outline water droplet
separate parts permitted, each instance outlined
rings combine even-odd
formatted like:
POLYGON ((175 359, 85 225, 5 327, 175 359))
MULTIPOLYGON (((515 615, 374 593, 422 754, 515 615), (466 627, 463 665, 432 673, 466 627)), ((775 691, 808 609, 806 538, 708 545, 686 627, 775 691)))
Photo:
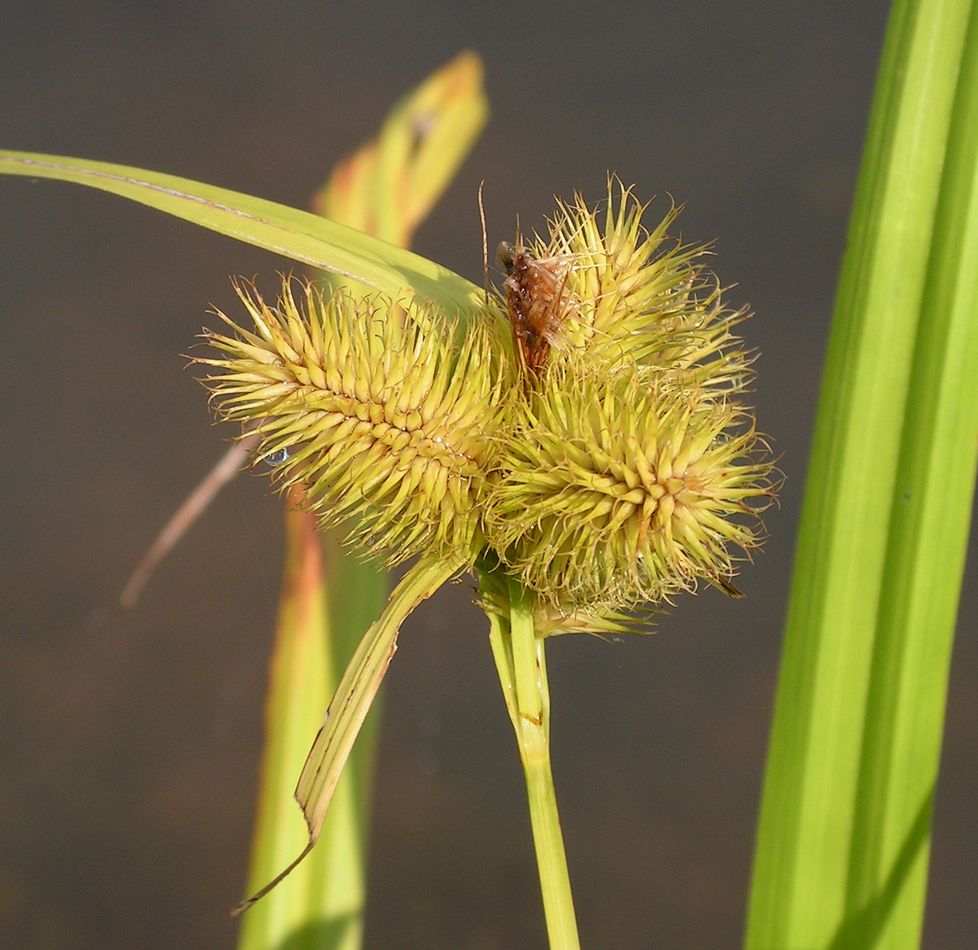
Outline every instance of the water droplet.
POLYGON ((263 456, 263 461, 270 466, 275 467, 279 466, 288 460, 289 456, 289 451, 286 446, 270 452, 263 456))

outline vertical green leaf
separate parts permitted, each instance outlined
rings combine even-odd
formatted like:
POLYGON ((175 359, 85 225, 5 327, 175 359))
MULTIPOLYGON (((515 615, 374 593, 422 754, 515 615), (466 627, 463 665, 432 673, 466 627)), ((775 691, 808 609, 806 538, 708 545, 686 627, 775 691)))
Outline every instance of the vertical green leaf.
MULTIPOLYGON (((286 514, 286 563, 266 709, 266 743, 259 785, 259 802, 247 889, 250 895, 274 878, 306 847, 309 831, 294 797, 297 782, 328 703, 362 637, 383 610, 388 586, 386 572, 358 561, 342 548, 335 534, 317 534, 311 516, 289 505, 286 514)), ((464 53, 434 73, 392 110, 379 137, 339 163, 313 204, 320 214, 406 247, 415 228, 447 186, 484 125, 487 113, 480 60, 472 53, 464 53), (385 175, 378 174, 378 154, 386 154, 385 175)), ((322 948, 356 950, 362 941, 366 881, 367 817, 379 711, 375 706, 366 719, 331 801, 315 848, 281 885, 243 914, 239 942, 241 950, 322 948)))
POLYGON ((970 523, 978 450, 978 65, 978 7, 973 7, 964 46, 923 298, 893 498, 866 719, 849 882, 850 907, 860 925, 852 931, 865 947, 871 938, 883 946, 906 945, 919 935, 925 898, 930 816, 939 763, 952 643, 970 523))
MULTIPOLYGON (((287 865, 305 847, 309 832, 292 794, 312 737, 357 637, 374 618, 377 601, 382 604, 386 586, 382 575, 374 574, 374 591, 359 578, 337 577, 311 517, 291 504, 286 512, 286 559, 265 711, 265 735, 258 805, 248 884, 250 894, 267 882, 270 876, 287 865), (339 616, 338 606, 327 587, 327 573, 337 589, 347 592, 347 610, 339 616)), ((364 791, 366 762, 362 768, 351 770, 338 790, 315 858, 296 869, 287 888, 274 893, 243 917, 238 946, 244 950, 323 948, 354 950, 361 945, 365 879, 364 791)))
POLYGON ((480 57, 470 51, 461 53, 394 106, 377 138, 337 165, 325 187, 314 197, 314 208, 325 217, 351 225, 398 246, 409 247, 416 228, 439 199, 484 126, 489 111, 482 85, 483 73, 480 57))
POLYGON ((839 289, 804 503, 761 814, 746 942, 751 948, 914 947, 922 922, 932 797, 940 751, 949 655, 970 515, 978 430, 978 294, 975 175, 978 156, 978 27, 972 3, 934 0, 897 0, 891 12, 839 289))

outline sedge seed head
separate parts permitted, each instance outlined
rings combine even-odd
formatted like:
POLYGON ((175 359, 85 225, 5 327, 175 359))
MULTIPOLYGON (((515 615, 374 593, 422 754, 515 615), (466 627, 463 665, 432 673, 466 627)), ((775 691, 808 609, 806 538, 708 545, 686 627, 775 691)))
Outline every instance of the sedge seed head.
POLYGON ((552 366, 543 383, 532 392, 524 411, 496 455, 497 475, 487 501, 486 534, 502 558, 527 586, 566 614, 623 610, 647 602, 661 602, 704 581, 723 586, 735 571, 736 549, 748 552, 762 540, 758 512, 767 502, 772 491, 770 462, 765 459, 749 413, 733 403, 677 387, 671 373, 633 367, 608 373, 568 361, 552 366))
POLYGON ((455 322, 430 307, 394 304, 381 297, 358 298, 340 290, 327 297, 312 283, 303 283, 297 300, 293 281, 285 280, 277 305, 268 305, 254 288, 239 283, 235 288, 253 326, 245 328, 219 312, 230 332, 205 334, 216 355, 195 360, 210 370, 205 380, 220 416, 261 437, 257 458, 277 461, 271 475, 280 491, 301 485, 304 502, 324 526, 345 525, 348 541, 364 554, 394 564, 423 552, 435 551, 461 564, 470 563, 479 547, 479 501, 496 442, 491 439, 505 406, 495 327, 475 320, 461 339, 455 322))
MULTIPOLYGON (((733 593, 729 580, 762 539, 761 513, 775 493, 776 470, 745 399, 753 358, 733 332, 747 312, 726 307, 721 285, 704 264, 709 249, 668 237, 679 211, 674 205, 650 231, 641 223, 646 207, 615 179, 610 179, 606 205, 590 208, 581 197, 560 203, 546 235, 507 249, 504 292, 464 325, 431 307, 339 292, 326 296, 314 285, 285 281, 279 301, 269 306, 252 286, 236 287, 252 325, 244 328, 222 313, 228 332, 206 334, 214 352, 200 359, 219 414, 261 437, 257 457, 276 463, 271 476, 280 489, 296 488, 324 526, 343 523, 359 552, 394 563, 432 552, 463 567, 481 559, 483 577, 514 574, 533 592, 536 627, 544 634, 589 630, 611 633, 629 629, 629 616, 707 582, 733 593)), ((487 611, 506 613, 509 593, 487 581, 480 595, 487 611)))
POLYGON ((748 315, 745 310, 732 310, 724 304, 722 288, 705 263, 711 251, 707 245, 688 245, 669 234, 682 208, 673 204, 651 231, 641 223, 648 207, 615 177, 610 177, 604 209, 589 206, 579 194, 570 202, 559 201, 556 215, 550 220, 546 239, 538 236, 530 245, 530 252, 558 274, 562 287, 562 319, 552 321, 562 329, 551 337, 556 351, 586 351, 585 360, 620 365, 629 363, 671 370, 682 386, 724 396, 743 389, 750 380, 752 356, 732 330, 748 315))
MULTIPOLYGON (((620 629, 625 612, 641 605, 664 603, 705 581, 729 591, 736 564, 763 540, 759 514, 773 495, 776 479, 765 441, 756 434, 752 411, 741 402, 751 375, 752 356, 732 331, 748 314, 725 306, 721 286, 703 262, 710 250, 668 237, 680 210, 674 205, 650 231, 641 222, 647 207, 616 179, 610 178, 604 208, 589 207, 581 196, 559 204, 546 238, 535 237, 526 248, 532 265, 550 270, 562 293, 550 296, 547 362, 527 380, 507 430, 501 433, 485 502, 485 535, 503 563, 533 590, 555 629, 620 629)), ((522 329, 508 306, 515 339, 522 329)), ((532 313, 535 300, 519 301, 523 312, 532 313)))

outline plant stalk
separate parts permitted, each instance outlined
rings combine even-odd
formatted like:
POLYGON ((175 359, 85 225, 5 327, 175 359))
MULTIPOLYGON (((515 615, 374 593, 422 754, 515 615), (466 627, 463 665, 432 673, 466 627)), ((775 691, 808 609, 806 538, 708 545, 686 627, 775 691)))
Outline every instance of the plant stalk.
POLYGON ((490 615, 490 641, 524 770, 532 830, 550 947, 556 950, 578 950, 580 944, 550 760, 550 702, 545 660, 545 639, 534 628, 532 594, 511 579, 508 583, 510 608, 509 627, 498 616, 490 615))

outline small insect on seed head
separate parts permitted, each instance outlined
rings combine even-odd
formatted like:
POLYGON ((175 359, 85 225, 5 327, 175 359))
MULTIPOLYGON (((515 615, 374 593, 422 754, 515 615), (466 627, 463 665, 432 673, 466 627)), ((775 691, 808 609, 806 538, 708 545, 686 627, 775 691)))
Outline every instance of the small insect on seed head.
POLYGON ((498 263, 506 273, 507 277, 512 276, 515 260, 515 250, 512 244, 507 241, 501 241, 498 246, 496 254, 498 263))
POLYGON ((562 258, 537 258, 525 247, 518 229, 515 245, 503 240, 497 247, 497 259, 507 276, 503 283, 508 314, 513 334, 514 344, 527 382, 541 375, 546 366, 551 348, 558 339, 560 329, 572 309, 572 301, 567 282, 570 264, 562 258))

